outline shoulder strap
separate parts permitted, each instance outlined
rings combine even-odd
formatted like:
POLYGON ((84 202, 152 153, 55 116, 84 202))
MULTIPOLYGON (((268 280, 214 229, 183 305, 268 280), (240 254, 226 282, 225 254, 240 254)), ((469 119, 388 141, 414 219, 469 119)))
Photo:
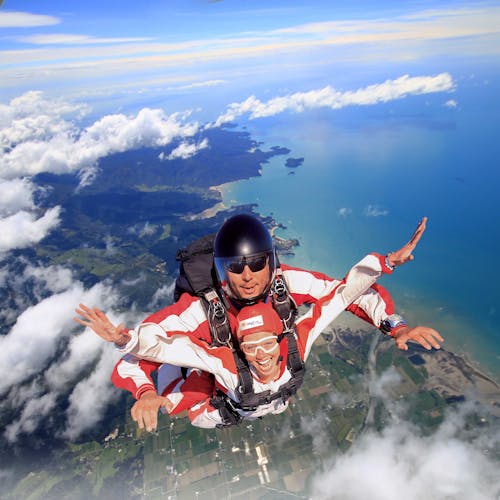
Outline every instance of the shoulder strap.
POLYGON ((291 296, 284 278, 283 271, 279 265, 276 270, 273 284, 270 292, 270 296, 274 308, 280 317, 284 327, 284 332, 293 331, 295 321, 297 314, 297 307, 295 302, 291 296))
POLYGON ((217 346, 224 346, 232 347, 232 333, 226 306, 215 289, 208 289, 200 297, 205 309, 210 329, 212 340, 212 345, 217 346))
POLYGON ((297 335, 295 329, 295 322, 297 315, 297 306, 290 294, 280 266, 277 266, 275 278, 271 292, 271 298, 274 307, 281 319, 284 327, 283 332, 278 339, 280 340, 286 336, 288 344, 288 354, 287 365, 293 376, 302 376, 305 370, 304 363, 297 348, 297 335))

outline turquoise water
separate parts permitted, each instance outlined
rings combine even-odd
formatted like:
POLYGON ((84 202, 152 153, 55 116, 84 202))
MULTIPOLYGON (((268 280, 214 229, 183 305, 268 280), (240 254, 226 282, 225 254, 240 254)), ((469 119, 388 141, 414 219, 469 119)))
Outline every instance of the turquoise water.
POLYGON ((429 217, 428 228, 415 255, 415 261, 382 280, 394 297, 398 311, 403 312, 411 322, 433 326, 446 338, 446 347, 466 354, 500 380, 499 282, 500 272, 496 263, 500 250, 499 211, 498 204, 500 148, 497 129, 499 112, 498 88, 493 81, 477 95, 472 86, 462 85, 453 97, 459 104, 454 108, 445 107, 443 97, 420 97, 376 107, 281 116, 272 119, 251 121, 244 125, 254 138, 263 142, 262 149, 277 145, 289 147, 291 158, 304 157, 303 165, 293 170, 285 167, 286 156, 274 157, 269 164, 264 165, 261 177, 224 186, 224 200, 227 205, 256 202, 261 213, 271 215, 288 227, 281 235, 300 239, 300 247, 288 263, 323 271, 334 276, 343 276, 349 266, 370 251, 386 252, 398 248, 407 241, 421 216, 429 217))

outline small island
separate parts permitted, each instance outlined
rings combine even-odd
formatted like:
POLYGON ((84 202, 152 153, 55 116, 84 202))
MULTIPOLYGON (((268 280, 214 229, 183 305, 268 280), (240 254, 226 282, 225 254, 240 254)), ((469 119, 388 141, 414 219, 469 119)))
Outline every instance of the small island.
POLYGON ((304 158, 302 157, 298 158, 287 158, 285 165, 288 168, 293 169, 297 168, 303 164, 304 162, 304 158))

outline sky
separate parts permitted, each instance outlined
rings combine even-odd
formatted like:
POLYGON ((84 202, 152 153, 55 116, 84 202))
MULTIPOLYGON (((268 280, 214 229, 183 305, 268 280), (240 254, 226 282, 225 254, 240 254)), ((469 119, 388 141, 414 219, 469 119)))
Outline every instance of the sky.
MULTIPOLYGON (((36 300, 31 304, 19 293, 11 310, 0 311, 0 320, 13 325, 8 334, 0 338, 0 392, 4 406, 16 410, 17 417, 4 430, 4 437, 10 444, 42 427, 64 393, 69 399, 65 427, 59 431, 66 439, 74 439, 99 422, 107 406, 116 396, 107 379, 117 354, 86 332, 72 330, 71 316, 77 302, 95 303, 110 311, 120 302, 110 283, 103 282, 87 290, 68 268, 29 262, 20 275, 4 264, 13 251, 33 247, 60 224, 61 205, 42 210, 37 204, 44 191, 30 180, 37 172, 76 173, 82 186, 93 183, 99 159, 143 146, 164 147, 163 160, 189 157, 211 144, 194 138, 208 127, 219 127, 234 120, 265 120, 280 114, 377 106, 386 102, 434 97, 447 109, 461 109, 455 90, 483 70, 497 76, 500 51, 500 6, 498 2, 464 1, 296 1, 292 0, 258 1, 217 0, 67 2, 3 0, 0 13, 0 285, 19 291, 28 280, 36 300), (57 360, 52 355, 63 343, 65 348, 57 360)), ((380 444, 374 437, 359 444, 343 462, 334 463, 328 481, 339 485, 348 475, 348 463, 359 465, 365 456, 372 459, 380 444)), ((408 429, 398 424, 387 438, 387 458, 393 455, 408 429)), ((454 478, 470 477, 470 486, 485 480, 480 472, 466 476, 467 461, 460 462, 454 478)), ((449 434, 442 439, 465 458, 480 448, 457 444, 449 434)), ((147 312, 132 311, 129 316, 114 314, 113 320, 129 322, 147 312)), ((435 443, 433 457, 438 465, 450 459, 435 443)), ((423 437, 411 436, 412 451, 428 444, 423 437)), ((391 471, 395 464, 389 460, 379 463, 391 471)), ((487 78, 476 78, 479 93, 487 78)), ((404 458, 410 463, 415 457, 410 452, 404 458)), ((401 490, 395 489, 394 498, 401 497, 401 490)))
POLYGON ((42 90, 51 95, 104 99, 120 93, 124 96, 168 94, 178 103, 184 101, 178 97, 189 95, 196 102, 201 89, 211 88, 216 97, 232 95, 251 84, 252 89, 282 88, 291 91, 313 75, 336 80, 338 86, 372 84, 368 76, 383 64, 386 77, 402 76, 393 72, 407 62, 417 65, 447 58, 450 65, 454 59, 498 57, 498 31, 500 7, 493 2, 435 2, 423 1, 395 2, 356 2, 348 8, 344 2, 316 1, 306 3, 297 1, 252 2, 236 1, 99 2, 66 4, 62 2, 26 2, 5 0, 0 11, 1 49, 0 91, 7 99, 28 90, 42 90), (350 75, 339 74, 347 64, 361 69, 350 75), (274 71, 278 63, 281 71, 274 71))

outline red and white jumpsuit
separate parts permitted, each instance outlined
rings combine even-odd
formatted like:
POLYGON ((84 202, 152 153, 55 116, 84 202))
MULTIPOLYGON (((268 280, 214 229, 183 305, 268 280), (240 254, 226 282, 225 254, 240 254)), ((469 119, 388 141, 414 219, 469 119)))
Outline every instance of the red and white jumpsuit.
MULTIPOLYGON (((134 330, 130 330, 131 340, 121 350, 125 355, 116 365, 111 379, 116 386, 130 391, 138 399, 142 393, 155 388, 151 375, 158 367, 158 393, 167 397, 174 405, 173 414, 189 409, 189 416, 193 424, 202 427, 213 427, 222 422, 219 413, 208 404, 214 390, 213 375, 217 387, 237 401, 238 376, 232 352, 228 347, 212 347, 209 327, 204 308, 199 298, 184 293, 179 301, 150 316, 134 330), (192 369, 186 380, 182 378, 178 367, 188 367, 192 369)), ((354 265, 343 280, 333 279, 323 274, 282 265, 283 275, 292 297, 297 305, 312 304, 312 308, 296 322, 298 334, 298 347, 303 360, 307 359, 312 344, 327 325, 346 309, 377 327, 387 316, 394 313, 394 305, 388 292, 374 282, 383 274, 392 272, 385 264, 385 258, 378 254, 370 254, 354 265)), ((255 393, 269 390, 274 392, 292 377, 286 366, 287 353, 286 342, 282 341, 280 345, 283 352, 279 379, 268 384, 262 384, 254 374, 253 379, 255 393)), ((279 399, 252 412, 241 412, 245 419, 257 418, 268 413, 281 413, 288 406, 279 399)), ((232 306, 228 315, 233 331, 235 331, 237 310, 232 306)))

